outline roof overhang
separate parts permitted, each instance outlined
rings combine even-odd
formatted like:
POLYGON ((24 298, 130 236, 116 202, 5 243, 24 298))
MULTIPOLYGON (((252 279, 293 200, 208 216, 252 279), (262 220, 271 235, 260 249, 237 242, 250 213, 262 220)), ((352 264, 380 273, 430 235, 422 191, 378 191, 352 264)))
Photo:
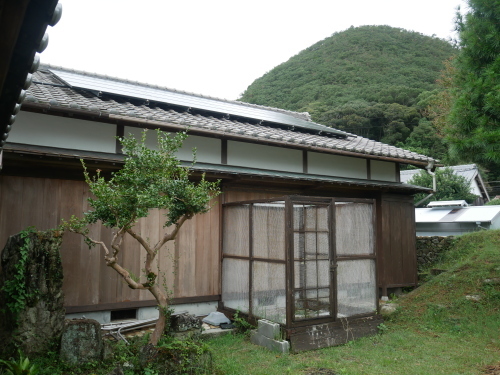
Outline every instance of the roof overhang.
MULTIPOLYGON (((429 193, 431 189, 395 182, 376 180, 369 180, 312 174, 277 171, 228 165, 203 163, 198 162, 194 165, 189 162, 180 162, 184 166, 189 167, 196 174, 200 175, 204 173, 214 179, 224 179, 244 181, 268 181, 296 184, 303 184, 321 186, 334 186, 346 188, 355 188, 388 192, 397 192, 405 194, 429 193)), ((25 160, 36 160, 36 169, 42 173, 42 161, 45 168, 58 167, 64 175, 63 166, 74 171, 64 176, 65 178, 72 176, 77 179, 82 177, 82 170, 79 160, 82 159, 89 165, 109 172, 120 168, 124 161, 124 155, 99 152, 95 152, 39 146, 16 144, 9 143, 5 147, 5 156, 10 162, 5 166, 11 170, 6 170, 7 174, 24 174, 19 168, 29 169, 29 163, 20 163, 25 160)))
POLYGON ((12 121, 11 116, 18 111, 23 98, 22 93, 26 86, 28 74, 33 71, 34 58, 37 51, 41 52, 46 44, 44 37, 47 26, 54 21, 53 16, 58 0, 5 0, 0 6, 0 56, 0 139, 6 140, 12 121))

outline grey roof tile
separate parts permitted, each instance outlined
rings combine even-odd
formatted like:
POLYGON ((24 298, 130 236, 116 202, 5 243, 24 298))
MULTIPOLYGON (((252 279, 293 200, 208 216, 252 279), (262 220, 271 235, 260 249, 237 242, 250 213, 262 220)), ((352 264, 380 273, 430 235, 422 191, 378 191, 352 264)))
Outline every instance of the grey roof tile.
MULTIPOLYGON (((181 112, 155 104, 145 105, 143 100, 140 104, 134 104, 134 99, 122 98, 106 94, 99 97, 94 93, 84 90, 60 86, 64 84, 54 74, 42 69, 34 73, 34 82, 29 89, 28 93, 30 98, 27 102, 34 102, 62 107, 74 108, 78 107, 91 112, 100 111, 115 115, 151 120, 196 128, 208 129, 218 133, 231 133, 246 136, 249 140, 260 141, 277 140, 294 146, 307 148, 316 147, 349 152, 366 155, 375 155, 405 160, 409 163, 416 162, 425 162, 433 160, 427 156, 378 142, 359 136, 350 134, 345 138, 333 138, 321 135, 307 133, 236 120, 195 113, 181 112)), ((239 102, 233 102, 245 106, 269 109, 295 116, 302 119, 310 120, 307 114, 294 112, 239 102)))

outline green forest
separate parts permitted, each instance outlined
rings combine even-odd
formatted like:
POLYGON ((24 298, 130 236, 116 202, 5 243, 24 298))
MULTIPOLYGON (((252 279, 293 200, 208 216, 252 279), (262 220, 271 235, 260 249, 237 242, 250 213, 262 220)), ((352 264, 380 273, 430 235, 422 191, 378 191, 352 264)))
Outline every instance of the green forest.
POLYGON ((457 48, 445 40, 402 29, 385 26, 363 26, 336 33, 304 50, 270 71, 252 83, 242 95, 240 101, 309 113, 314 121, 376 140, 402 147, 447 161, 447 149, 442 137, 429 119, 428 107, 442 89, 437 82, 445 68, 444 62, 457 54, 457 48))

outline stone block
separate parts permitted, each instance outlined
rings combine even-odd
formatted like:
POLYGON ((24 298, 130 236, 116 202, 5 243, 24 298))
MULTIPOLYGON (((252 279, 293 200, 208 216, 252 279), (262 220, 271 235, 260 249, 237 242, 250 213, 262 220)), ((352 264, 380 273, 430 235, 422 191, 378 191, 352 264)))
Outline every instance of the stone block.
POLYGON ((398 307, 399 307, 397 304, 393 303, 385 303, 387 304, 382 304, 380 307, 380 314, 385 317, 386 316, 388 316, 396 312, 398 307))
POLYGON ((192 330, 197 330, 201 332, 201 326, 202 322, 194 315, 185 312, 177 314, 175 312, 171 317, 171 330, 175 332, 180 332, 192 330))
POLYGON ((214 329, 210 329, 202 331, 202 336, 205 337, 212 337, 210 338, 231 334, 233 333, 234 329, 230 329, 212 328, 214 329))
POLYGON ((250 339, 253 344, 265 347, 273 351, 283 353, 289 353, 290 347, 290 343, 285 340, 274 340, 262 335, 257 331, 253 331, 251 335, 250 339))
POLYGON ((98 321, 90 319, 83 319, 79 320, 65 320, 61 341, 60 356, 61 360, 73 365, 95 361, 101 361, 103 356, 103 342, 101 334, 101 327, 98 321))
POLYGON ((275 323, 265 319, 261 319, 259 320, 258 321, 258 333, 266 337, 271 339, 275 339, 280 338, 280 325, 277 323, 275 323))
POLYGON ((110 311, 99 311, 95 312, 78 313, 70 314, 66 314, 65 318, 68 320, 79 319, 90 319, 98 321, 101 324, 106 324, 111 322, 111 316, 110 311))

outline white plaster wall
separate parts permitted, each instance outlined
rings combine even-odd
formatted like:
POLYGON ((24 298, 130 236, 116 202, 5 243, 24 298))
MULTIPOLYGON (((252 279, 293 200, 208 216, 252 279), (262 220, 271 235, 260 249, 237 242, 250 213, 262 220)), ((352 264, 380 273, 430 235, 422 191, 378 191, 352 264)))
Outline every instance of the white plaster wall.
POLYGON ((261 169, 265 169, 281 171, 296 172, 300 173, 303 172, 302 157, 302 151, 298 150, 262 145, 232 141, 228 141, 227 152, 227 164, 230 165, 247 167, 261 169))
POLYGON ((337 155, 333 155, 313 152, 308 152, 308 173, 330 176, 334 176, 352 178, 367 179, 367 164, 365 159, 337 155))
MULTIPOLYGON (((221 140, 218 139, 191 135, 188 132, 188 137, 184 142, 182 148, 178 151, 177 156, 180 160, 191 161, 193 160, 192 153, 193 148, 196 148, 196 160, 200 162, 216 164, 221 164, 221 140)), ((151 149, 157 149, 157 144, 156 131, 148 129, 146 143, 151 149)), ((143 130, 139 128, 129 127, 125 127, 124 132, 125 136, 132 134, 139 139, 143 130)))
POLYGON ((470 183, 470 191, 471 193, 480 197, 482 196, 481 191, 478 184, 476 180, 471 180, 470 183))
POLYGON ((375 160, 371 160, 370 164, 371 172, 371 179, 376 180, 389 181, 396 182, 396 165, 394 162, 390 162, 375 160))
MULTIPOLYGON (((208 315, 210 312, 217 311, 218 301, 211 301, 213 302, 192 303, 186 304, 172 305, 168 307, 173 308, 174 312, 181 312, 186 311, 190 314, 201 315, 208 315)), ((111 313, 109 309, 105 311, 101 311, 81 313, 66 314, 66 319, 80 319, 83 317, 96 320, 102 324, 111 323, 111 313)), ((158 318, 159 312, 157 307, 142 307, 137 309, 137 320, 154 319, 158 318)))
POLYGON ((116 126, 112 124, 100 123, 95 122, 56 116, 26 112, 20 112, 17 116, 8 139, 9 142, 61 148, 93 151, 100 152, 115 153, 116 149, 116 126))

